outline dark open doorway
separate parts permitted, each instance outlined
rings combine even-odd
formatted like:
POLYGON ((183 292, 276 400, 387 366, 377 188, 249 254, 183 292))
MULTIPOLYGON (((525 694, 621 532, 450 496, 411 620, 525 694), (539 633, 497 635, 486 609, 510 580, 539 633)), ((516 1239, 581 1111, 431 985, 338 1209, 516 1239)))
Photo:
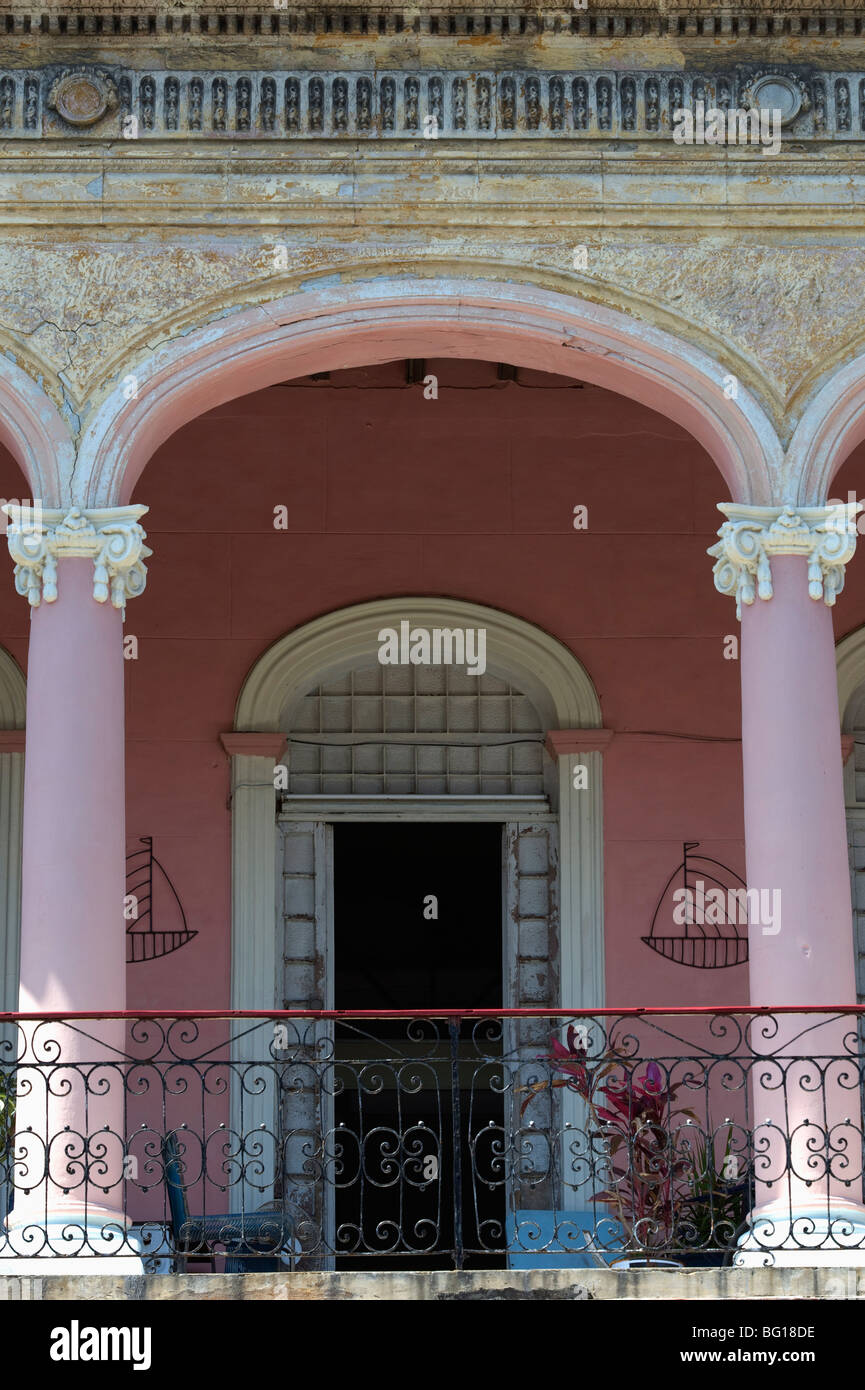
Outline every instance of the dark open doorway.
POLYGON ((334 827, 334 903, 335 1007, 342 1009, 414 1009, 502 1008, 502 914, 501 899, 502 827, 497 824, 342 824, 334 827))
MULTIPOLYGON (((337 1028, 334 1117, 342 1170, 337 1176, 335 1221, 338 1265, 369 1268, 392 1266, 394 1255, 413 1268, 502 1267, 506 1198, 501 1150, 504 1108, 495 1080, 501 1076, 499 1027, 467 1021, 457 1028, 441 1020, 412 1024, 404 1020, 341 1023, 337 1028)), ((503 1001, 502 924, 502 826, 495 824, 377 824, 334 827, 334 1003, 338 1009, 500 1009, 503 1001)))

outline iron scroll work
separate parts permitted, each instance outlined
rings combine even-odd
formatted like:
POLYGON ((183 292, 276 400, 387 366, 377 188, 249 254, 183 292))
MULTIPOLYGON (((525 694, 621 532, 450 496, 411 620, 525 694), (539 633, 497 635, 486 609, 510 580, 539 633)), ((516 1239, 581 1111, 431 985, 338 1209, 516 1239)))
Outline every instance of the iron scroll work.
POLYGON ((640 939, 655 952, 676 964, 696 969, 722 969, 748 962, 748 936, 740 934, 737 920, 739 906, 748 901, 746 884, 735 872, 711 857, 690 853, 699 848, 700 842, 684 842, 682 860, 664 886, 653 917, 649 934, 640 939), (672 922, 683 926, 683 934, 655 934, 664 903, 671 907, 670 891, 681 873, 681 884, 673 894, 673 902, 677 896, 684 915, 679 919, 671 913, 672 922), (727 909, 710 913, 705 910, 707 885, 711 890, 720 890, 727 905, 727 909))
POLYGON ((136 915, 126 927, 126 962, 132 964, 158 959, 178 949, 197 936, 198 932, 189 929, 183 908, 176 890, 163 866, 153 855, 153 837, 140 837, 140 847, 126 856, 126 895, 135 899, 136 915), (180 923, 173 929, 153 930, 154 868, 158 876, 156 881, 167 889, 167 909, 180 923))
POLYGON ((15 1134, 9 1108, 0 1108, 0 1273, 6 1256, 83 1258, 89 1271, 131 1254, 162 1273, 208 1263, 213 1272, 346 1269, 573 1269, 667 1265, 857 1264, 864 1250, 860 1023, 865 1007, 810 1007, 806 1010, 609 1009, 595 1014, 537 1010, 353 1015, 335 1011, 74 1017, 5 1015, 0 1050, 0 1093, 15 1097, 15 1134))

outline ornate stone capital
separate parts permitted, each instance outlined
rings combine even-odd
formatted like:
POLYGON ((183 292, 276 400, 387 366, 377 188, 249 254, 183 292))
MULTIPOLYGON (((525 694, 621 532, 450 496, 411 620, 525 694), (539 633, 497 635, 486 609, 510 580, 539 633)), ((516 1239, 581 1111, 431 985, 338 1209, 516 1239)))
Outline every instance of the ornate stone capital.
POLYGON ((843 587, 845 566, 854 554, 857 536, 855 515, 859 504, 853 503, 810 508, 778 507, 758 507, 735 504, 719 504, 719 510, 728 518, 719 530, 720 541, 707 551, 717 560, 713 570, 716 588, 722 593, 736 597, 737 617, 741 619, 741 604, 753 604, 756 595, 767 601, 773 597, 771 562, 772 555, 800 555, 808 560, 808 583, 810 596, 832 606, 843 587))
POLYGON ((6 504, 2 509, 10 519, 7 530, 8 545, 15 564, 15 587, 35 607, 43 600, 49 603, 57 599, 58 561, 63 558, 92 558, 94 562, 93 596, 97 602, 104 603, 110 598, 113 606, 125 612, 126 600, 143 592, 146 582, 146 570, 143 561, 153 553, 144 543, 146 534, 138 520, 149 510, 145 505, 98 509, 44 509, 38 503, 33 506, 6 504))

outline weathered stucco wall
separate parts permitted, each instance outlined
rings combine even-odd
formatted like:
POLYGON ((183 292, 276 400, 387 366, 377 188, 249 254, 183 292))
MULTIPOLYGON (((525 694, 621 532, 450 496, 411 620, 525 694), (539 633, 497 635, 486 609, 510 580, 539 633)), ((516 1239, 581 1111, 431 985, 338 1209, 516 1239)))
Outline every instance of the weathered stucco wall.
POLYGON ((821 380, 862 348, 865 85, 865 24, 856 6, 771 5, 760 0, 738 6, 609 2, 581 13, 558 6, 445 4, 421 11, 401 6, 194 5, 151 12, 142 6, 85 4, 8 15, 0 87, 0 350, 40 381, 78 438, 113 387, 146 368, 161 347, 241 306, 266 305, 297 288, 403 272, 422 278, 494 278, 541 286, 614 308, 700 348, 754 393, 785 443, 821 380), (780 156, 768 157, 754 147, 674 145, 670 120, 678 98, 749 102, 752 83, 767 72, 784 74, 805 101, 786 127, 780 156), (342 115, 328 86, 320 127, 293 129, 282 99, 284 72, 346 76, 342 115), (106 109, 92 124, 70 124, 55 91, 59 77, 78 70, 108 93, 106 109), (428 81, 442 81, 442 138, 420 138, 428 81), (472 124, 479 72, 492 75, 492 111, 485 132, 472 124), (413 133, 405 128, 401 74, 417 73, 420 110, 413 133), (588 109, 582 125, 570 82, 585 72, 588 109), (394 112, 388 126, 381 74, 396 74, 394 112), (364 124, 356 81, 368 73, 371 109, 364 124), (550 75, 559 83, 559 132, 554 134, 550 75), (467 72, 468 115, 452 82, 467 72), (574 246, 586 247, 585 266, 574 267, 574 246), (525 83, 538 74, 538 108, 525 83), (496 81, 515 82, 512 102, 496 81), (213 85, 225 73, 224 103, 213 85), (193 81, 202 105, 193 117, 193 81))
POLYGON ((785 440, 822 377, 862 349, 861 307, 865 296, 865 190, 852 149, 769 160, 750 153, 709 150, 678 158, 679 151, 571 153, 546 148, 442 149, 310 150, 304 159, 270 147, 190 156, 128 145, 48 153, 0 147, 0 343, 66 411, 73 427, 86 426, 100 401, 165 343, 242 305, 261 304, 336 274, 346 283, 387 273, 515 279, 618 308, 700 347, 755 392, 785 440), (586 272, 573 271, 574 247, 586 246, 586 272))

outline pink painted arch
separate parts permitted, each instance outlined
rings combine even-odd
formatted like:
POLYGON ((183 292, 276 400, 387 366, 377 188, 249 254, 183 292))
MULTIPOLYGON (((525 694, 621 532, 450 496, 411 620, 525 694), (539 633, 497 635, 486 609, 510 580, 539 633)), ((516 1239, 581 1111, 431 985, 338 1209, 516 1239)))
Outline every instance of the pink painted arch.
POLYGON ((56 405, 37 382, 19 366, 4 355, 0 353, 0 441, 9 451, 23 472, 31 490, 31 500, 39 499, 45 506, 60 506, 66 498, 64 491, 74 467, 75 454, 72 436, 56 405))
POLYGON ((865 353, 860 353, 828 376, 809 402, 793 434, 784 467, 784 501, 809 506, 821 505, 828 500, 832 480, 855 447, 865 439, 865 353))
POLYGON ((725 396, 725 368, 693 346, 620 312, 531 285, 467 279, 433 279, 386 275, 357 282, 327 280, 264 305, 233 311, 165 344, 152 357, 123 365, 122 378, 132 372, 137 377, 137 396, 126 401, 120 381, 102 405, 83 436, 73 489, 76 504, 94 506, 126 504, 147 462, 161 443, 185 423, 221 403, 291 377, 408 357, 459 357, 505 361, 592 382, 644 403, 679 423, 705 447, 718 466, 735 501, 771 503, 783 454, 774 428, 756 400, 740 386, 736 400, 725 396))

